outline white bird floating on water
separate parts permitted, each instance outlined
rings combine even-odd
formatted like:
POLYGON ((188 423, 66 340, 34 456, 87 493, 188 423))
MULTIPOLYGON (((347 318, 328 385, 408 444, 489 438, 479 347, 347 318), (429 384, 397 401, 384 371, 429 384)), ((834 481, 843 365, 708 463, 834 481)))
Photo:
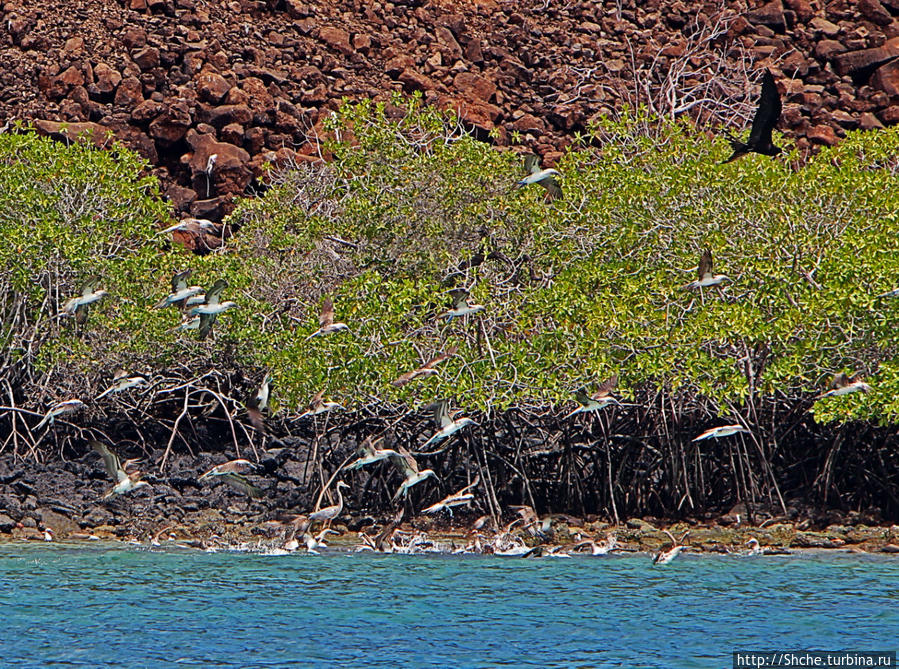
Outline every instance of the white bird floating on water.
POLYGON ((81 294, 68 300, 58 315, 74 316, 76 321, 79 325, 83 325, 86 321, 89 313, 89 306, 109 294, 106 290, 99 290, 96 288, 100 281, 101 277, 94 275, 85 280, 81 287, 81 294))
POLYGON ((713 263, 711 250, 705 249, 702 254, 697 269, 697 280, 689 283, 684 286, 685 289, 699 289, 707 287, 718 286, 726 281, 730 280, 728 276, 722 274, 716 275, 713 272, 713 263))
POLYGON ((413 456, 405 449, 401 446, 397 446, 398 455, 389 457, 397 469, 405 478, 393 497, 394 501, 401 497, 406 497, 410 489, 428 478, 438 479, 436 473, 431 469, 419 470, 419 465, 413 456))
POLYGON ((689 530, 682 535, 680 542, 679 543, 668 530, 663 530, 664 533, 668 535, 672 542, 672 547, 668 550, 659 552, 653 559, 653 564, 658 565, 664 565, 669 563, 678 556, 681 552, 687 548, 682 543, 689 534, 689 530))
POLYGON ((857 392, 867 393, 871 391, 871 386, 863 381, 863 376, 860 372, 851 376, 841 372, 835 376, 832 380, 828 391, 819 395, 818 399, 835 396, 840 396, 857 392))
POLYGON ((574 395, 580 406, 571 412, 566 418, 570 418, 579 413, 594 412, 602 409, 611 404, 621 404, 611 394, 617 384, 618 380, 617 375, 613 375, 601 384, 597 391, 590 396, 583 390, 576 391, 574 395))
POLYGON ((349 326, 344 323, 334 321, 334 307, 332 299, 329 297, 323 301, 319 319, 319 329, 306 338, 309 339, 334 333, 345 330, 349 330, 349 326))
POLYGON ((437 443, 446 439, 458 431, 469 425, 478 425, 475 421, 469 418, 465 417, 453 420, 449 413, 449 403, 447 399, 436 401, 432 406, 434 420, 441 428, 425 442, 421 448, 423 449, 433 443, 437 443))
POLYGON ((450 321, 457 317, 461 317, 479 312, 485 308, 483 305, 470 304, 468 300, 470 294, 468 290, 464 288, 457 288, 448 291, 452 299, 452 308, 441 314, 441 317, 446 317, 450 321))
POLYGON ((127 372, 123 369, 117 369, 114 375, 112 385, 95 398, 98 400, 108 395, 121 392, 139 386, 147 384, 147 378, 139 375, 129 376, 127 372))
POLYGON ((174 305, 175 306, 185 307, 192 306, 191 302, 191 298, 196 298, 192 304, 202 304, 206 299, 199 296, 204 292, 202 287, 198 286, 188 286, 187 281, 192 273, 192 269, 188 269, 175 273, 171 281, 171 293, 154 306, 155 309, 159 309, 174 305))
POLYGON ((98 441, 91 441, 90 444, 93 449, 101 455, 108 473, 116 482, 113 488, 102 499, 106 499, 112 496, 124 494, 143 486, 149 486, 150 484, 144 481, 140 480, 141 475, 140 472, 128 473, 121 464, 118 456, 105 445, 98 441))
POLYGON ((82 409, 87 405, 79 399, 74 398, 60 402, 55 405, 46 413, 41 421, 35 426, 34 431, 38 430, 48 423, 52 425, 56 418, 63 415, 75 412, 82 409))
POLYGON ((538 156, 533 154, 525 155, 524 161, 524 165, 528 175, 522 179, 517 183, 517 187, 520 188, 535 183, 539 184, 546 190, 549 195, 550 199, 561 198, 563 194, 556 178, 561 176, 560 172, 554 168, 544 169, 540 169, 540 160, 538 156))
POLYGON ((739 424, 731 424, 729 425, 720 426, 708 429, 692 440, 693 441, 698 441, 713 438, 721 438, 733 435, 739 433, 750 433, 749 429, 739 424))

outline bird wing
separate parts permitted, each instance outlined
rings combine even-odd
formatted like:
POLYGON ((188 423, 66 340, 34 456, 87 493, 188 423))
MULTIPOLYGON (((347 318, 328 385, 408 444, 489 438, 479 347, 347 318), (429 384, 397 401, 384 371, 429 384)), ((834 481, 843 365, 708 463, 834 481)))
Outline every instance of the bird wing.
POLYGON ((534 154, 529 154, 524 157, 524 166, 526 171, 531 174, 538 172, 540 169, 540 160, 538 156, 534 154))
POLYGON ((176 272, 173 276, 171 282, 172 293, 176 293, 187 288, 187 281, 192 272, 191 267, 180 272, 176 272))
POLYGON ((562 198, 563 194, 561 187, 553 174, 546 177, 538 182, 538 183, 546 189, 552 199, 562 198))
POLYGON ((374 454, 374 449, 375 445, 380 439, 375 439, 368 435, 358 446, 357 451, 361 456, 369 456, 374 454))
POLYGON ((577 402, 583 406, 588 406, 591 402, 591 397, 582 389, 578 389, 580 390, 575 391, 574 396, 577 402))
POLYGON ((436 423, 442 428, 452 423, 452 420, 449 415, 449 404, 448 400, 444 399, 434 403, 433 408, 433 417, 436 423))
POLYGON ((205 293, 206 299, 206 304, 211 305, 219 304, 220 296, 224 289, 228 287, 228 282, 223 279, 218 279, 213 284, 205 293))
POLYGON ((403 374, 392 381, 391 384, 396 387, 401 387, 407 384, 417 376, 420 370, 413 370, 403 374))
POLYGON ((830 385, 830 389, 838 389, 847 386, 851 382, 849 376, 842 372, 833 377, 830 385))
POLYGON ((95 290, 99 282, 101 277, 97 275, 92 275, 85 280, 82 284, 81 289, 81 293, 83 297, 87 297, 92 294, 95 290))
POLYGON ((219 477, 230 486, 252 498, 259 498, 263 496, 263 491, 259 488, 253 485, 244 477, 236 473, 228 473, 219 477))
POLYGON ((698 277, 700 280, 706 276, 712 274, 712 255, 710 249, 705 249, 702 254, 699 263, 697 271, 698 277))
POLYGON ((75 318, 76 322, 80 325, 85 325, 89 315, 90 305, 82 304, 77 307, 75 311, 75 318))
POLYGON ((94 450, 100 454, 104 462, 105 467, 110 477, 120 483, 129 477, 121 465, 118 456, 105 445, 98 441, 92 441, 90 444, 94 450))
POLYGON ((469 295, 469 291, 464 288, 456 288, 449 291, 449 293, 453 301, 452 303, 454 308, 458 309, 467 305, 467 299, 469 295))
POLYGON ((454 346, 443 352, 442 352, 435 356, 425 363, 421 369, 432 369, 456 353, 458 349, 458 346, 454 346))
POLYGON ((406 478, 418 473, 419 469, 417 461, 414 458, 404 447, 396 445, 397 456, 390 456, 391 461, 400 471, 406 478))
POLYGON ((127 377, 128 376, 128 372, 122 368, 117 368, 114 373, 113 382, 117 382, 127 377))
POLYGON ((753 121, 748 144, 754 146, 771 144, 772 131, 780 117, 782 109, 782 102, 774 78, 767 68, 763 76, 761 94, 758 108, 753 121))
POLYGON ((324 328, 334 323, 334 308, 332 299, 329 297, 323 301, 319 321, 320 327, 324 328))
POLYGON ((317 392, 311 399, 309 406, 312 411, 314 411, 320 407, 323 403, 323 398, 324 390, 317 392))
POLYGON ((614 374, 603 382, 593 396, 594 399, 598 399, 608 397, 617 385, 618 379, 617 374, 614 374))
POLYGON ((210 333, 217 316, 216 314, 204 314, 199 315, 200 322, 199 323, 199 335, 200 339, 204 339, 210 333))

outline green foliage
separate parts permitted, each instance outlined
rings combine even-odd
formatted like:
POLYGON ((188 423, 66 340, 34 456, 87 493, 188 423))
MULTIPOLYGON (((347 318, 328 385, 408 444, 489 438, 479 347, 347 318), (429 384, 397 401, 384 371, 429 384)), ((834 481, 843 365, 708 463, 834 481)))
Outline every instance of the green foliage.
POLYGON ((818 420, 897 420, 899 377, 894 321, 899 301, 874 297, 897 286, 899 196, 891 169, 899 149, 899 130, 855 134, 794 170, 795 155, 778 161, 755 155, 722 166, 729 147, 682 124, 653 121, 653 133, 644 133, 648 120, 637 113, 593 128, 594 149, 573 150, 560 161, 565 198, 548 203, 540 186, 514 189, 521 174, 520 157, 474 141, 449 116, 404 99, 391 104, 346 104, 331 122, 330 163, 271 172, 272 186, 263 197, 242 202, 229 221, 242 227, 224 251, 199 259, 169 248, 155 233, 155 221, 166 217, 152 183, 139 177, 140 162, 120 149, 108 154, 77 146, 66 149, 29 135, 0 136, 0 184, 15 184, 14 196, 0 195, 3 266, 13 271, 13 283, 37 309, 49 285, 40 278, 49 271, 70 295, 78 277, 95 272, 108 276, 116 292, 89 326, 97 341, 86 347, 64 328, 57 334, 67 345, 48 344, 52 359, 101 351, 156 360, 210 362, 228 351, 243 368, 271 368, 280 402, 294 408, 318 390, 350 404, 379 400, 417 405, 447 395, 469 409, 566 402, 572 390, 618 372, 624 394, 642 384, 686 387, 724 406, 769 397, 797 397, 821 391, 835 371, 864 370, 874 390, 870 395, 824 399, 813 406, 818 420), (225 295, 242 307, 220 317, 212 344, 168 333, 178 320, 170 310, 149 313, 147 307, 165 294, 171 270, 191 264, 202 284, 224 275, 232 285, 225 295), (485 311, 467 321, 437 318, 449 305, 447 276, 463 267, 461 280, 485 311), (460 354, 442 365, 440 376, 393 389, 389 381, 455 343, 460 354), (686 291, 703 248, 714 253, 715 270, 732 278, 724 290, 686 291), (334 298, 337 320, 348 323, 351 332, 313 339, 320 303, 326 294, 334 298), (88 190, 87 196, 69 205, 66 193, 88 190))

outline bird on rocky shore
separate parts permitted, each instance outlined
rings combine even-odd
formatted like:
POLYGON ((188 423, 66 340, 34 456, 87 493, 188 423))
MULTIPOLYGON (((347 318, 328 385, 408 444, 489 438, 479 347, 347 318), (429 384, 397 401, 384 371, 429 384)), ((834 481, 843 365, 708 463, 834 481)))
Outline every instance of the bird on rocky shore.
POLYGON ((185 307, 189 306, 188 301, 192 298, 199 298, 194 304, 202 304, 206 299, 197 297, 204 292, 201 286, 188 286, 187 282, 193 270, 189 268, 180 272, 176 272, 173 276, 171 282, 171 293, 154 306, 155 310, 170 306, 185 307))
POLYGON ((671 539, 672 547, 667 550, 659 552, 653 559, 653 564, 658 565, 664 565, 669 563, 678 556, 681 552, 687 548, 682 542, 685 540, 689 533, 689 529, 682 536, 679 543, 667 529, 662 531, 671 539))
POLYGON ((41 429, 44 425, 48 424, 52 425, 56 418, 63 415, 73 413, 84 408, 87 405, 79 399, 75 398, 60 402, 55 405, 46 413, 41 421, 35 426, 34 431, 41 429))
POLYGON ((605 555, 615 550, 618 546, 617 538, 615 534, 609 534, 604 541, 598 542, 594 539, 589 539, 578 542, 572 548, 573 551, 579 551, 585 547, 589 547, 591 551, 591 555, 596 556, 605 555))
POLYGON ((685 289, 701 289, 706 287, 719 286, 726 281, 729 281, 729 277, 722 274, 715 275, 713 272, 713 263, 712 254, 710 249, 705 249, 702 254, 697 269, 697 280, 689 283, 684 286, 685 289))
POLYGON ((750 433, 749 429, 739 424, 732 424, 711 428, 705 431, 691 441, 698 441, 713 438, 717 439, 733 435, 739 433, 750 433))
POLYGON ((835 396, 840 396, 858 392, 867 393, 871 392, 871 386, 863 381, 863 376, 860 372, 850 376, 842 372, 834 376, 829 387, 829 390, 819 395, 818 399, 835 396))
POLYGON ((96 452, 100 454, 104 462, 105 467, 109 475, 116 483, 114 486, 103 498, 104 499, 117 495, 122 495, 143 486, 149 486, 150 484, 144 481, 140 480, 141 475, 140 472, 128 473, 121 463, 117 455, 104 444, 98 441, 91 441, 89 444, 96 452))
POLYGON ((254 427, 260 432, 264 432, 264 427, 263 412, 267 409, 271 390, 272 378, 271 374, 266 373, 261 384, 255 395, 248 400, 246 405, 250 420, 254 427))
POLYGON ((326 400, 323 399, 324 391, 322 390, 314 395, 310 401, 307 411, 301 414, 298 418, 303 418, 309 416, 313 416, 339 409, 345 409, 342 405, 337 402, 326 400))
POLYGON ((441 428, 422 445, 422 449, 446 439, 455 433, 469 425, 478 425, 475 421, 466 417, 455 419, 451 418, 449 411, 449 401, 445 399, 436 402, 431 405, 434 421, 441 428))
POLYGON ((603 382, 595 393, 588 395, 582 388, 574 393, 575 398, 580 406, 573 410, 566 418, 570 418, 577 414, 598 411, 604 408, 610 404, 621 404, 611 394, 618 382, 618 377, 616 373, 603 382))
POLYGON ((79 325, 83 325, 86 321, 88 317, 90 305, 109 294, 106 290, 98 290, 97 286, 101 280, 101 277, 97 275, 92 275, 81 284, 81 294, 70 299, 64 304, 62 309, 58 315, 63 316, 74 316, 76 321, 79 325))
POLYGON ((112 384, 95 399, 98 400, 108 395, 121 392, 138 386, 145 385, 147 381, 146 377, 138 375, 133 376, 129 376, 128 372, 120 368, 115 371, 112 384))
POLYGON ((327 335, 345 330, 349 330, 349 326, 344 323, 334 321, 335 314, 333 302, 331 298, 327 297, 322 304, 319 320, 320 328, 308 336, 306 340, 316 337, 327 335))
POLYGON ((540 160, 538 156, 533 154, 529 154, 524 157, 524 167, 528 174, 515 185, 519 188, 535 183, 541 185, 547 192, 550 199, 554 199, 562 197, 563 193, 556 178, 561 176, 560 172, 554 168, 544 169, 540 169, 540 160))
POLYGON ((218 315, 230 309, 238 307, 236 303, 232 301, 220 301, 221 294, 229 285, 227 281, 223 279, 218 279, 214 283, 206 292, 205 302, 198 306, 192 308, 188 313, 192 316, 199 316, 200 320, 199 325, 199 335, 200 339, 204 339, 209 333, 218 315))
POLYGON ((773 157, 781 154, 781 149, 772 143, 772 132, 780 118, 782 107, 781 98, 772 74, 767 68, 763 74, 761 94, 758 107, 753 120, 748 140, 744 143, 731 136, 727 137, 734 152, 724 163, 730 162, 752 152, 773 157))
POLYGON ((253 465, 249 460, 239 458, 215 466, 200 476, 197 481, 202 481, 211 477, 215 477, 220 479, 233 488, 255 499, 263 496, 263 491, 249 482, 243 474, 251 469, 253 465))
POLYGON ((356 470, 371 464, 385 460, 395 456, 399 456, 398 452, 392 449, 385 449, 375 447, 384 440, 382 438, 374 439, 368 436, 357 448, 360 457, 345 467, 348 470, 356 470))
POLYGON ((430 376, 438 373, 436 366, 450 357, 456 354, 458 347, 454 346, 441 353, 433 357, 420 367, 416 369, 403 374, 390 383, 396 387, 401 387, 420 377, 430 376))
POLYGON ((436 473, 431 469, 420 470, 417 462, 413 456, 405 449, 401 446, 397 446, 397 455, 390 457, 391 461, 400 473, 405 477, 404 480, 395 493, 393 499, 394 501, 401 497, 406 497, 410 489, 428 478, 438 479, 436 473))
POLYGON ((307 518, 310 524, 317 522, 323 522, 326 528, 330 527, 331 522, 341 515, 344 508, 344 499, 342 493, 342 488, 350 489, 350 486, 343 481, 338 481, 335 487, 338 498, 338 503, 334 505, 322 508, 312 513, 308 514, 307 518))
POLYGON ((457 317, 461 317, 479 312, 485 308, 483 305, 470 304, 468 300, 470 294, 468 290, 464 288, 456 288, 448 291, 452 299, 452 307, 447 311, 440 315, 441 318, 445 317, 450 321, 457 317))
POLYGON ((442 510, 446 510, 451 518, 453 515, 452 507, 464 505, 474 499, 474 494, 468 492, 479 484, 480 478, 479 474, 475 477, 474 481, 453 494, 449 495, 438 502, 422 510, 422 513, 426 514, 437 513, 442 510))

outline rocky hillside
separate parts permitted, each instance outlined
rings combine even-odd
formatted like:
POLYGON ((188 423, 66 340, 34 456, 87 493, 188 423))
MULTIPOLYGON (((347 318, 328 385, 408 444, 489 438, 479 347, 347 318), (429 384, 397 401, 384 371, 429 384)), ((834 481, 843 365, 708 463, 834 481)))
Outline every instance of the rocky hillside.
POLYGON ((252 187, 267 161, 316 159, 323 116, 343 99, 388 98, 392 91, 421 92, 427 101, 457 110, 462 120, 482 138, 500 145, 525 144, 551 161, 592 118, 630 104, 644 104, 657 113, 714 120, 742 128, 750 117, 757 69, 770 67, 786 99, 781 129, 802 149, 836 142, 846 128, 876 128, 899 120, 899 0, 674 1, 594 0, 508 2, 500 0, 48 0, 6 0, 0 12, 0 122, 29 118, 46 134, 92 128, 101 142, 107 129, 154 164, 177 211, 217 219, 230 210, 231 197, 252 187))

